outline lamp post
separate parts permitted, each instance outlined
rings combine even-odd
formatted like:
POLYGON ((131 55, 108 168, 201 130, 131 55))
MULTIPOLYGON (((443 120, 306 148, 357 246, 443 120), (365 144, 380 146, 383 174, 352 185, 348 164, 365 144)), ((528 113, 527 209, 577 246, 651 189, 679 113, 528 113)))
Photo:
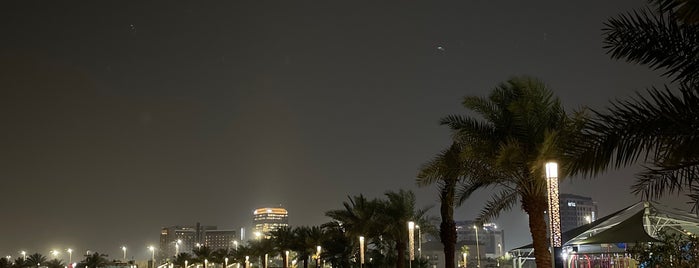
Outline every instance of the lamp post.
POLYGON ((226 257, 224 258, 225 266, 223 267, 227 268, 228 266, 228 258, 226 257))
POLYGON ((364 236, 359 236, 360 250, 360 268, 363 268, 364 262, 364 253, 365 251, 364 246, 365 240, 364 236))
POLYGON ((319 245, 316 247, 317 251, 317 262, 316 267, 320 267, 321 261, 321 246, 319 245))
POLYGON ((188 260, 185 260, 184 263, 184 268, 187 268, 188 264, 188 260))
POLYGON ((155 266, 155 261, 154 254, 155 250, 154 246, 149 246, 149 250, 151 251, 152 255, 151 262, 152 260, 152 268, 156 267, 155 266))
POLYGON ((26 251, 22 251, 20 252, 23 256, 23 258, 26 262, 26 251))
POLYGON ((466 252, 465 252, 462 254, 464 266, 462 267, 466 268, 467 264, 467 257, 468 253, 466 252))
POLYGON ((476 241, 476 245, 477 253, 476 251, 477 257, 477 267, 480 268, 480 263, 481 265, 480 259, 480 255, 478 233, 478 228, 475 224, 473 227, 475 231, 476 241))
POLYGON ((413 221, 409 221, 408 224, 409 252, 409 267, 412 267, 412 263, 414 259, 414 234, 415 224, 413 221))
POLYGON ((126 261, 126 254, 127 248, 124 246, 121 247, 121 248, 123 252, 123 259, 125 263, 126 261))
POLYGON ((553 253, 553 267, 558 268, 563 268, 563 260, 560 259, 561 249, 562 244, 560 224, 559 198, 558 187, 558 164, 555 162, 549 162, 545 164, 548 193, 549 219, 549 224, 551 245, 553 253))
POLYGON ((248 268, 249 266, 249 256, 245 256, 245 268, 248 268))
POLYGON ((74 251, 70 248, 68 248, 67 251, 69 254, 69 264, 72 263, 72 251, 74 251))
POLYGON ((285 250, 285 263, 284 267, 287 268, 289 267, 289 253, 291 253, 287 250, 286 252, 285 250))
POLYGON ((183 240, 179 239, 177 241, 176 239, 175 245, 176 253, 175 251, 175 256, 179 255, 179 245, 180 245, 182 241, 183 240))
POLYGON ((234 245, 234 249, 237 250, 238 248, 238 241, 236 240, 233 241, 234 245))
POLYGON ((421 259, 422 255, 421 247, 422 243, 421 234, 420 226, 418 225, 415 226, 418 231, 418 259, 421 259))

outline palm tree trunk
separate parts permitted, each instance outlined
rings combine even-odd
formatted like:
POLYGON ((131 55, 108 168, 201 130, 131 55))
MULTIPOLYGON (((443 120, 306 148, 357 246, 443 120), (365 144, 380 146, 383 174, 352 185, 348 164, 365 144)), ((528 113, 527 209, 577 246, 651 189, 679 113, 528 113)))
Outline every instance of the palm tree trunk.
POLYGON ((441 195, 442 198, 440 206, 440 212, 442 220, 440 224, 440 239, 444 248, 444 259, 446 268, 455 268, 455 250, 457 238, 455 223, 453 219, 454 183, 450 180, 447 180, 445 185, 443 187, 441 195))
POLYGON ((547 234, 547 227, 544 214, 548 206, 546 200, 543 198, 533 198, 523 199, 523 208, 529 217, 529 226, 533 242, 534 252, 536 267, 541 268, 551 268, 552 262, 551 254, 548 249, 549 247, 549 242, 547 234))
POLYGON ((304 268, 308 268, 308 257, 306 257, 303 261, 303 266, 304 268))
POLYGON ((397 257, 396 264, 396 268, 404 268, 405 266, 405 260, 406 242, 404 241, 397 241, 396 243, 397 257))
POLYGON ((288 259, 286 253, 287 252, 283 252, 281 253, 282 255, 282 262, 283 262, 282 264, 283 268, 288 268, 287 263, 288 263, 288 259))

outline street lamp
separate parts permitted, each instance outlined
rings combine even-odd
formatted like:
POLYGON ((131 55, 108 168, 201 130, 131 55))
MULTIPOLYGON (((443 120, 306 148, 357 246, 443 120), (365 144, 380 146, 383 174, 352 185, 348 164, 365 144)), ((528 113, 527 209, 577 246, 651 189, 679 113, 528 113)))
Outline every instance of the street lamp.
POLYGON ((462 255, 463 258, 464 268, 467 266, 467 257, 468 253, 466 252, 465 251, 462 255))
POLYGON ((418 231, 418 257, 420 260, 422 256, 421 247, 422 243, 421 234, 421 230, 419 225, 416 225, 415 227, 418 231))
POLYGON ((248 268, 249 266, 249 256, 245 256, 245 267, 248 268))
POLYGON ((287 268, 289 267, 289 253, 291 253, 287 250, 286 252, 285 250, 285 263, 284 267, 288 267, 287 268))
POLYGON ((316 247, 317 251, 317 262, 316 267, 320 267, 321 261, 320 262, 321 258, 321 246, 319 245, 316 247))
POLYGON ((414 259, 414 234, 415 224, 413 221, 409 221, 408 223, 408 227, 409 235, 408 233, 409 243, 409 267, 411 267, 414 259))
POLYGON ((68 248, 67 251, 69 254, 69 264, 72 263, 72 251, 74 251, 70 248, 68 248))
POLYGON ((228 259, 226 256, 224 259, 225 264, 225 268, 229 267, 228 266, 228 259))
POLYGON ((175 246, 176 250, 175 254, 176 252, 175 256, 179 255, 179 243, 180 245, 182 241, 180 240, 182 239, 178 239, 177 241, 176 239, 175 246))
POLYGON ((155 261, 154 254, 155 250, 154 246, 150 246, 147 248, 151 251, 152 255, 152 260, 151 258, 152 263, 152 267, 155 267, 155 261))
POLYGON ((184 268, 187 268, 188 264, 188 260, 185 260, 184 263, 184 268))
POLYGON ((365 251, 364 246, 365 240, 364 236, 359 236, 360 250, 360 268, 363 268, 364 262, 365 261, 364 256, 365 251))
POLYGON ((57 258, 57 257, 59 253, 57 250, 51 250, 50 252, 53 257, 53 258, 57 258))
POLYGON ((476 240, 477 258, 477 267, 479 268, 481 263, 480 260, 480 255, 478 233, 478 228, 475 224, 473 227, 475 231, 476 240))
POLYGON ((548 190, 549 221, 551 246, 552 246, 554 267, 558 268, 563 266, 562 260, 560 260, 559 256, 561 252, 562 241, 561 236, 559 203, 558 182, 558 164, 555 162, 547 162, 545 166, 548 190))
POLYGON ((22 251, 20 252, 23 256, 23 258, 26 262, 26 251, 22 251))
POLYGON ((235 240, 233 241, 235 250, 239 249, 238 248, 238 242, 239 241, 235 240))
POLYGON ((123 259, 125 263, 126 261, 126 254, 127 248, 124 246, 121 247, 121 248, 123 252, 123 259))

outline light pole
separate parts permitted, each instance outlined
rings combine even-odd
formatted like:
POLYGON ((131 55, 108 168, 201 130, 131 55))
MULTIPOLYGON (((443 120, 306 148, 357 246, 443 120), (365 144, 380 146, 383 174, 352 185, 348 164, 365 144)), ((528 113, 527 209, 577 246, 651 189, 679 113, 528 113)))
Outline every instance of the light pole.
POLYGON ((414 234, 415 224, 413 221, 409 221, 408 223, 408 227, 409 235, 408 233, 409 243, 409 267, 412 267, 412 263, 414 259, 414 234))
POLYGON ((285 263, 284 267, 287 268, 289 267, 289 253, 291 253, 287 250, 286 252, 285 250, 285 263))
POLYGON ((184 263, 184 268, 187 268, 188 264, 188 260, 185 260, 184 263))
POLYGON ((26 262, 26 251, 22 251, 20 252, 23 256, 23 258, 26 262))
POLYGON ((364 246, 365 240, 364 236, 359 236, 360 250, 360 268, 364 268, 363 267, 365 261, 364 256, 365 251, 364 246))
POLYGON ((237 250, 238 248, 238 241, 236 240, 233 241, 234 245, 234 249, 237 250))
POLYGON ((466 268, 467 264, 467 254, 469 253, 465 252, 462 255, 463 258, 464 268, 466 268))
POLYGON ((179 255, 179 245, 180 245, 182 241, 183 240, 180 239, 176 240, 175 245, 176 250, 175 254, 176 252, 175 256, 179 255))
POLYGON ((72 263, 72 251, 74 251, 70 248, 68 248, 67 251, 69 254, 69 264, 72 263))
POLYGON ((553 267, 558 268, 563 268, 563 260, 560 259, 561 249, 562 244, 560 224, 559 198, 558 187, 558 164, 555 162, 549 162, 545 164, 548 192, 549 220, 551 245, 553 253, 553 267))
POLYGON ((245 256, 245 268, 249 268, 249 256, 245 256))
POLYGON ((320 267, 321 261, 320 262, 321 258, 321 246, 319 245, 316 247, 317 251, 317 262, 316 267, 320 267))
POLYGON ((154 246, 149 246, 149 250, 151 251, 152 255, 151 262, 152 260, 152 267, 150 268, 154 268, 155 266, 155 261, 154 254, 155 250, 154 246))
POLYGON ((480 268, 480 263, 481 265, 480 259, 480 255, 478 233, 478 228, 475 224, 473 227, 475 231, 476 240, 477 258, 477 267, 480 268))
POLYGON ((126 254, 127 248, 124 246, 121 247, 121 248, 123 252, 123 259, 125 263, 126 261, 126 254))
POLYGON ((418 259, 421 259, 421 247, 422 243, 421 234, 420 226, 418 225, 415 226, 418 231, 418 259))

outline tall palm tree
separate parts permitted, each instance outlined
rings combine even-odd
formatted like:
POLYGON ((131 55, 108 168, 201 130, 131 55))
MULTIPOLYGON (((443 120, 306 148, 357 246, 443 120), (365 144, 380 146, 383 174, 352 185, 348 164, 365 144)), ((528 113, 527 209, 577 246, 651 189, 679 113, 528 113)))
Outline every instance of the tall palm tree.
POLYGON ((48 261, 47 257, 43 256, 44 255, 37 253, 35 253, 28 256, 27 255, 26 262, 27 266, 32 267, 36 267, 40 266, 41 263, 45 263, 48 261))
POLYGON ((275 251, 282 256, 282 264, 283 268, 288 268, 288 255, 285 253, 293 247, 294 238, 294 234, 291 228, 287 227, 282 227, 278 229, 270 232, 271 240, 275 251))
POLYGON ((225 265, 225 260, 230 254, 228 249, 224 248, 219 248, 221 249, 214 250, 211 255, 212 255, 212 257, 209 261, 209 262, 214 263, 218 263, 224 265, 225 265))
POLYGON ((392 242, 394 246, 396 257, 396 267, 401 268, 405 267, 405 252, 407 248, 409 236, 407 222, 413 221, 420 225, 425 226, 429 225, 427 221, 426 214, 429 208, 419 209, 415 208, 415 196, 413 192, 400 189, 398 192, 389 191, 385 193, 386 200, 380 204, 379 213, 377 219, 378 226, 383 226, 381 229, 383 238, 392 242))
POLYGON ((192 263, 193 258, 191 254, 184 252, 185 253, 180 253, 174 257, 173 263, 180 267, 186 268, 185 267, 185 263, 186 261, 188 266, 191 262, 192 263))
POLYGON ((662 89, 651 88, 646 91, 647 97, 639 93, 634 99, 623 101, 613 101, 609 109, 595 112, 595 118, 588 123, 585 132, 569 151, 571 173, 593 176, 611 167, 617 168, 635 163, 640 160, 646 162, 646 167, 640 174, 633 191, 648 198, 656 198, 667 192, 682 192, 689 189, 688 195, 694 200, 696 210, 699 203, 699 189, 696 185, 699 178, 699 152, 693 148, 699 148, 699 116, 699 63, 699 2, 692 0, 651 0, 651 8, 620 15, 607 21, 605 31, 605 47, 612 58, 621 59, 665 71, 662 75, 673 80, 677 89, 666 86, 662 89))
MULTIPOLYGON (((351 267, 349 260, 351 259, 355 249, 359 248, 357 241, 359 237, 352 236, 348 236, 341 224, 336 220, 322 225, 324 235, 324 239, 322 243, 323 253, 323 259, 332 265, 332 267, 347 268, 351 267)), ((359 256, 357 256, 357 260, 359 260, 359 256)))
POLYGON ((466 165, 460 156, 461 152, 460 143, 453 143, 448 149, 442 152, 429 162, 422 166, 418 174, 417 184, 422 187, 435 184, 439 186, 440 211, 441 221, 439 231, 440 240, 444 248, 444 253, 445 267, 450 268, 456 267, 455 261, 455 255, 457 238, 456 225, 454 219, 454 208, 457 202, 455 194, 457 185, 461 177, 466 174, 466 165))
POLYGON ((0 268, 11 268, 12 266, 12 264, 11 260, 5 257, 1 257, 3 258, 0 258, 0 268))
POLYGON ((15 268, 23 268, 28 267, 28 265, 25 258, 21 257, 17 257, 12 263, 12 267, 15 268))
POLYGON ((192 251, 195 257, 194 260, 198 263, 205 265, 202 267, 206 268, 208 266, 206 265, 208 261, 213 259, 213 252, 209 247, 205 246, 198 246, 200 247, 195 247, 192 251))
POLYGON ((105 254, 101 254, 97 252, 87 255, 85 255, 85 259, 78 263, 77 268, 87 268, 85 267, 93 268, 102 267, 106 266, 109 262, 107 258, 108 255, 105 254))
POLYGON ((234 258, 235 262, 240 263, 243 268, 247 268, 246 257, 250 258, 251 261, 254 256, 254 254, 253 250, 250 246, 249 244, 245 245, 238 245, 236 249, 232 251, 232 257, 234 258))
POLYGON ((499 85, 486 97, 465 97, 462 105, 480 117, 451 115, 442 119, 441 123, 447 125, 453 130, 455 141, 461 144, 461 156, 467 164, 466 182, 460 189, 459 203, 463 202, 474 190, 487 186, 496 187, 499 191, 491 197, 482 210, 477 220, 482 223, 498 216, 503 211, 512 209, 518 202, 529 217, 529 224, 537 267, 544 268, 551 267, 551 256, 548 250, 547 228, 544 213, 548 208, 546 185, 543 173, 543 166, 546 161, 559 158, 562 154, 562 143, 573 138, 581 124, 580 114, 573 118, 568 117, 559 101, 541 81, 528 77, 515 77, 499 85))

